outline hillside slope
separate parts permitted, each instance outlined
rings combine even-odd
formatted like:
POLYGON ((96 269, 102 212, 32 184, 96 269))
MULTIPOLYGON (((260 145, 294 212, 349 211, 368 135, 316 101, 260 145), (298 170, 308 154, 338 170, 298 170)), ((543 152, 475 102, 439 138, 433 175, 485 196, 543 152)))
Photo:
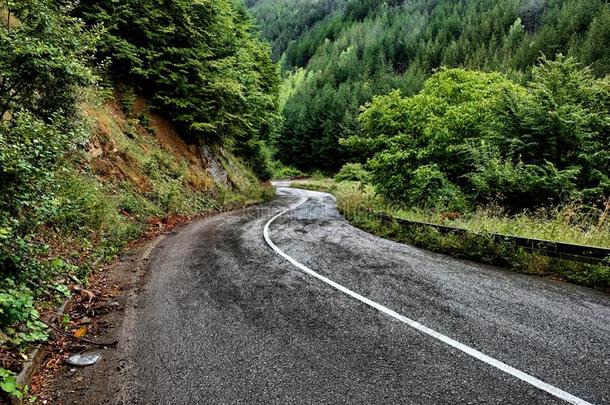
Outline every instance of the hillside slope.
MULTIPOLYGON (((82 108, 89 137, 67 155, 58 167, 54 185, 39 210, 30 214, 30 220, 38 222, 23 241, 29 244, 31 257, 24 256, 22 266, 29 270, 20 276, 25 283, 3 291, 3 299, 26 300, 36 299, 40 310, 52 309, 72 287, 85 287, 94 261, 110 261, 130 244, 168 230, 193 218, 266 200, 273 195, 271 186, 263 186, 245 163, 218 144, 188 143, 167 119, 148 111, 146 100, 139 96, 129 108, 125 108, 125 99, 112 92, 110 97, 91 96, 82 108)), ((5 334, 0 357, 4 368, 17 372, 23 359, 16 350, 8 350, 41 336, 33 334, 44 331, 44 325, 29 329, 24 328, 17 335, 5 334)))
MULTIPOLYGON (((146 101, 142 98, 137 99, 131 112, 126 112, 116 96, 109 100, 86 103, 85 116, 90 120, 91 138, 67 157, 55 189, 57 210, 39 231, 40 235, 65 245, 71 256, 80 250, 79 258, 87 257, 94 259, 99 256, 110 257, 131 241, 150 231, 150 226, 161 227, 160 221, 169 216, 185 216, 210 213, 259 201, 268 195, 251 171, 238 159, 219 145, 200 143, 187 143, 170 122, 157 114, 147 112, 146 101)), ((62 255, 50 250, 48 256, 62 255)), ((69 257, 62 259, 72 263, 69 257)))

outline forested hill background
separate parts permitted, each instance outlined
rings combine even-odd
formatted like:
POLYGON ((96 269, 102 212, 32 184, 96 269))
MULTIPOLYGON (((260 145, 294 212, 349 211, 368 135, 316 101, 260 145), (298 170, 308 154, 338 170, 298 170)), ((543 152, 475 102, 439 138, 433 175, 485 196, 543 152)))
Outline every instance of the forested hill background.
POLYGON ((271 42, 274 59, 279 61, 288 76, 283 96, 285 121, 284 128, 276 143, 278 155, 284 162, 306 170, 319 169, 334 171, 347 161, 360 157, 339 144, 339 139, 357 134, 360 129, 357 117, 360 107, 376 96, 398 88, 403 95, 410 96, 420 91, 426 79, 441 66, 500 72, 517 84, 526 85, 532 78, 532 68, 543 54, 552 61, 560 54, 572 57, 583 66, 589 66, 593 75, 602 77, 610 72, 610 3, 602 0, 482 0, 463 1, 442 0, 245 0, 255 16, 263 36, 271 42))

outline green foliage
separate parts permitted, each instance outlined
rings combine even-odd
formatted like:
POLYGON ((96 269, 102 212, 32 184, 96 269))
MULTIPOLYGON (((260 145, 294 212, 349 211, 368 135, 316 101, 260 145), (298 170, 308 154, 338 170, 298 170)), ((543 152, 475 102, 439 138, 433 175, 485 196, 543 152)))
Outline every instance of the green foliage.
MULTIPOLYGON (((343 6, 344 0, 294 0, 289 2, 281 0, 264 1, 246 0, 246 4, 250 7, 252 12, 256 19, 262 35, 270 40, 274 59, 278 61, 291 42, 297 39, 334 11, 343 6)), ((316 50, 312 49, 312 53, 316 50)))
POLYGON ((362 164, 358 163, 345 163, 339 171, 334 178, 335 181, 357 181, 361 182, 366 183, 369 177, 369 173, 364 169, 362 164))
POLYGON ((121 106, 125 114, 129 116, 132 115, 135 105, 137 96, 132 88, 126 88, 121 92, 120 97, 121 106))
POLYGON ((185 162, 180 163, 174 160, 172 155, 164 151, 159 150, 147 157, 143 169, 148 176, 154 180, 164 179, 169 180, 175 180, 182 179, 186 174, 185 162))
POLYGON ((293 179, 305 176, 305 174, 299 170, 293 167, 285 166, 280 162, 276 160, 272 162, 271 168, 272 166, 273 176, 271 176, 275 179, 293 179))
POLYGON ((101 40, 99 59, 110 57, 112 75, 136 85, 139 91, 152 97, 155 108, 173 120, 184 134, 194 138, 202 138, 209 142, 226 142, 239 155, 252 162, 252 166, 262 178, 269 175, 261 145, 278 129, 278 110, 279 77, 277 66, 271 61, 269 48, 253 34, 250 20, 242 5, 230 0, 193 1, 187 0, 173 0, 168 2, 128 0, 119 4, 112 0, 97 0, 81 3, 75 13, 91 25, 102 24, 106 30, 101 40))
MULTIPOLYGON (((94 84, 95 78, 88 63, 97 34, 85 29, 80 21, 69 16, 70 5, 46 0, 5 2, 2 7, 11 17, 0 25, 0 197, 0 268, 2 275, 0 282, 0 327, 2 331, 2 345, 6 347, 20 347, 25 344, 46 339, 45 325, 38 320, 38 313, 34 307, 34 296, 45 290, 45 279, 64 270, 66 264, 62 260, 45 263, 39 259, 46 247, 33 239, 32 232, 54 210, 53 192, 56 188, 56 173, 60 170, 62 159, 76 144, 84 139, 78 108, 78 88, 94 84)), ((16 395, 11 375, 2 374, 2 389, 16 395)))
POLYGON ((36 201, 44 191, 52 175, 49 171, 63 155, 72 142, 71 136, 61 130, 61 123, 54 123, 46 124, 29 112, 23 111, 14 114, 10 120, 0 121, 0 193, 3 197, 0 203, 0 210, 17 214, 30 202, 36 201))
POLYGON ((440 171, 437 165, 424 165, 413 170, 408 186, 406 188, 406 199, 403 201, 410 206, 419 206, 423 208, 456 211, 463 211, 466 206, 465 199, 460 189, 449 181, 444 173, 440 171))
POLYGON ((96 37, 93 33, 86 31, 78 20, 69 16, 69 2, 59 7, 58 2, 47 0, 28 0, 24 1, 8 1, 3 8, 8 8, 10 13, 18 19, 19 24, 7 24, 4 20, 0 25, 0 118, 4 117, 7 112, 11 113, 26 110, 41 120, 51 120, 59 113, 68 117, 75 112, 76 93, 72 90, 77 86, 90 84, 92 80, 91 71, 87 64, 96 37))
POLYGON ((239 150, 239 155, 247 157, 248 165, 249 167, 260 180, 266 181, 271 179, 273 174, 272 164, 272 155, 271 151, 267 145, 267 143, 261 140, 251 140, 235 150, 239 150))
POLYGON ((46 324, 39 320, 39 312, 35 309, 32 293, 29 289, 21 285, 18 286, 11 282, 8 282, 6 287, 0 293, 0 329, 2 332, 0 346, 18 347, 24 344, 47 340, 46 328, 46 324))
POLYGON ((78 129, 76 87, 93 83, 93 75, 86 63, 96 36, 84 29, 78 20, 65 15, 67 6, 61 8, 51 1, 41 0, 7 2, 9 13, 19 19, 19 24, 0 24, 0 193, 3 197, 0 202, 0 210, 16 215, 26 206, 40 198, 56 163, 70 147, 81 139, 78 129))
POLYGON ((120 216, 116 201, 107 197, 107 191, 95 178, 81 174, 63 173, 54 202, 56 209, 50 219, 53 225, 60 231, 84 237, 95 234, 102 238, 108 244, 129 239, 137 230, 125 223, 120 216))
POLYGON ((315 181, 320 181, 326 178, 327 176, 322 171, 318 170, 315 170, 311 175, 311 179, 315 181))
POLYGON ((162 214, 161 210, 150 201, 126 186, 125 187, 120 190, 120 199, 117 206, 119 210, 128 214, 133 215, 137 218, 143 218, 162 214))
POLYGON ((458 69, 442 69, 426 81, 421 92, 413 97, 402 97, 396 92, 374 98, 363 110, 359 117, 363 133, 346 139, 344 145, 369 156, 368 167, 377 190, 386 198, 412 206, 435 207, 437 203, 446 208, 462 210, 468 207, 468 201, 480 203, 499 202, 513 209, 530 208, 579 198, 596 205, 610 196, 608 176, 610 159, 609 138, 610 88, 606 79, 598 79, 572 59, 559 56, 554 62, 542 58, 539 65, 533 69, 531 81, 524 87, 514 83, 503 75, 458 69))
POLYGON ((151 135, 155 135, 156 131, 154 127, 153 128, 152 123, 150 115, 146 112, 142 112, 137 117, 140 124, 146 131, 147 133, 151 135))
POLYGON ((23 398, 23 394, 17 382, 16 377, 14 373, 10 371, 0 367, 0 388, 4 393, 19 399, 23 398))
MULTIPOLYGON (((517 84, 524 85, 537 74, 533 68, 542 53, 553 60, 560 54, 571 56, 586 66, 590 65, 594 74, 601 76, 610 72, 610 3, 603 0, 525 1, 521 0, 494 1, 410 0, 376 1, 351 0, 318 2, 302 0, 292 10, 293 0, 260 0, 253 3, 253 11, 262 26, 262 33, 273 42, 276 55, 283 54, 281 61, 286 70, 302 69, 289 78, 291 87, 285 102, 285 126, 277 140, 278 156, 284 163, 305 170, 321 169, 336 171, 347 161, 360 161, 362 156, 359 151, 340 145, 339 140, 357 134, 360 129, 356 119, 361 105, 371 101, 374 96, 398 89, 407 96, 419 93, 426 78, 442 67, 461 67, 469 70, 500 71, 517 84)), ((573 117, 563 116, 554 121, 567 125, 573 117)), ((537 122, 541 130, 552 123, 537 122)), ((464 121, 460 125, 478 124, 473 121, 464 121)), ((588 121, 584 116, 573 124, 588 121)))

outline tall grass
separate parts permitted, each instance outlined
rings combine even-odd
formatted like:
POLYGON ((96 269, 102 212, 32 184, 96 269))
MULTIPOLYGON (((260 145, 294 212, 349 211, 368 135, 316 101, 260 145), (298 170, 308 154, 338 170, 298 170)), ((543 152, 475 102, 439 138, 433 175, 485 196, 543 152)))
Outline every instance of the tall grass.
POLYGON ((510 216, 498 206, 481 207, 471 213, 461 216, 454 213, 427 211, 413 208, 395 207, 376 196, 372 188, 356 182, 337 182, 327 179, 298 183, 297 187, 330 192, 336 196, 339 211, 354 225, 377 235, 449 255, 507 267, 523 273, 557 277, 579 284, 610 290, 610 265, 592 265, 544 256, 526 251, 508 241, 500 242, 489 236, 492 233, 603 247, 610 247, 609 207, 598 209, 574 203, 532 212, 523 212, 510 216), (432 227, 424 225, 404 226, 386 223, 379 218, 378 212, 417 222, 452 226, 469 231, 444 234, 432 227))
POLYGON ((390 204, 374 194, 373 188, 356 182, 337 182, 328 179, 312 181, 297 186, 332 192, 336 195, 339 207, 344 213, 363 209, 383 212, 404 219, 420 222, 458 227, 474 233, 491 233, 602 247, 610 247, 610 201, 603 209, 587 206, 574 201, 565 205, 540 209, 533 212, 526 211, 510 215, 501 207, 497 205, 478 207, 474 212, 463 215, 438 211, 429 211, 416 208, 406 208, 390 204))

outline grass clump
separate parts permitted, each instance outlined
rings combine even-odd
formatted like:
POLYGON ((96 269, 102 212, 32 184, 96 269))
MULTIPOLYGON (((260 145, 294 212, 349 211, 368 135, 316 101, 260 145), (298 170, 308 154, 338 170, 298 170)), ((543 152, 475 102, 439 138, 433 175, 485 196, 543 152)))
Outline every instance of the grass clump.
POLYGON ((358 181, 366 183, 369 179, 370 175, 364 168, 362 164, 358 163, 348 163, 344 165, 334 177, 334 180, 338 182, 345 181, 358 181))
POLYGON ((293 167, 287 166, 282 166, 273 170, 273 179, 295 179, 300 178, 306 176, 303 172, 293 167))

